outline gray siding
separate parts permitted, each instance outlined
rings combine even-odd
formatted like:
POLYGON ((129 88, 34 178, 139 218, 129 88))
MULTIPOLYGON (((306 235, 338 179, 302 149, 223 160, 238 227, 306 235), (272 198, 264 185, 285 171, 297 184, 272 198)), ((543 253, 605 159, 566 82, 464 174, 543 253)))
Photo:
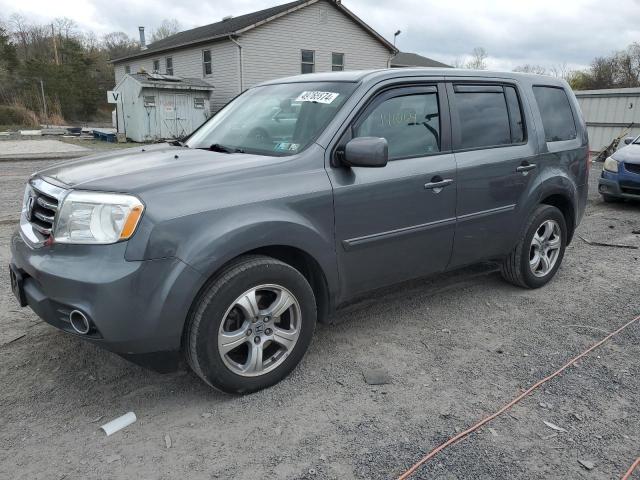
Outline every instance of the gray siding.
POLYGON ((164 73, 166 56, 172 57, 174 74, 180 76, 188 78, 201 78, 215 87, 211 97, 211 111, 214 112, 218 110, 232 98, 239 93, 239 64, 238 47, 230 41, 226 40, 207 45, 168 52, 145 58, 138 58, 115 65, 115 79, 117 84, 125 73, 125 65, 129 65, 133 74, 142 69, 151 73, 153 69, 153 60, 160 59, 161 73, 164 73), (202 61, 202 50, 211 50, 212 58, 212 75, 204 77, 202 61))
POLYGON ((379 42, 358 25, 337 9, 328 3, 323 1, 281 17, 245 33, 238 41, 243 45, 244 81, 244 89, 263 81, 286 76, 301 74, 301 49, 315 50, 315 72, 331 72, 331 52, 345 53, 345 70, 352 70, 386 68, 390 57, 390 52, 379 42))
MULTIPOLYGON (((243 48, 243 89, 264 81, 286 76, 301 74, 301 49, 315 50, 315 72, 331 72, 332 52, 344 54, 345 70, 387 68, 391 53, 381 43, 343 13, 326 1, 321 1, 312 5, 282 16, 246 32, 238 38, 243 48)), ((191 78, 203 78, 215 87, 211 97, 211 109, 214 113, 240 92, 239 50, 229 39, 205 46, 198 46, 119 63, 115 67, 116 83, 123 77, 126 65, 130 66, 132 74, 143 68, 151 73, 154 59, 159 59, 162 73, 165 67, 165 57, 172 56, 175 75, 191 78), (213 75, 204 78, 202 66, 202 52, 205 48, 212 50, 213 75)))
POLYGON ((640 89, 623 89, 592 91, 576 91, 575 93, 587 125, 589 139, 590 151, 600 151, 611 143, 613 139, 625 132, 630 124, 635 124, 627 135, 632 136, 640 135, 640 89))

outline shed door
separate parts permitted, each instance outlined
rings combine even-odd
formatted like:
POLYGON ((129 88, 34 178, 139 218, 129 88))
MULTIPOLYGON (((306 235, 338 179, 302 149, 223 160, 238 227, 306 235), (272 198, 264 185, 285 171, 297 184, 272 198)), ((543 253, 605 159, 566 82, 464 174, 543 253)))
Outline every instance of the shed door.
POLYGON ((160 110, 159 114, 160 118, 160 123, 161 137, 165 139, 172 138, 176 138, 176 94, 160 94, 160 110))
POLYGON ((189 101, 189 96, 185 94, 177 94, 175 97, 175 108, 176 138, 179 138, 191 133, 191 117, 189 113, 190 102, 189 101))

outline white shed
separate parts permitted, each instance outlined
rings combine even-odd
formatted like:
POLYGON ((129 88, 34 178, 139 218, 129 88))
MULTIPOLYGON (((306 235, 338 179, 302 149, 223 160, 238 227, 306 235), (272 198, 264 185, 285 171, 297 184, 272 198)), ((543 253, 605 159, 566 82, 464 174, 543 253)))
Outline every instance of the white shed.
POLYGON ((617 89, 586 90, 574 92, 579 103, 588 128, 590 150, 597 152, 608 146, 614 139, 624 134, 628 136, 635 136, 640 135, 640 88, 621 88, 617 89))
POLYGON ((179 138, 189 134, 210 117, 210 98, 213 87, 200 79, 186 78, 167 75, 142 73, 124 75, 114 90, 120 94, 119 101, 116 105, 117 113, 117 130, 128 138, 137 142, 145 142, 179 138))

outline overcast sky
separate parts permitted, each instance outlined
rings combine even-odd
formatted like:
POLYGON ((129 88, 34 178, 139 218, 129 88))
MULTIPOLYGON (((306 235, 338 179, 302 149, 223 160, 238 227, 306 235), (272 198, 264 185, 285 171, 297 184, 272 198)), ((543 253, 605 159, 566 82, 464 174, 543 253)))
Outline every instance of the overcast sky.
MULTIPOLYGON (((596 56, 605 55, 640 40, 640 0, 494 0, 490 1, 466 0, 344 0, 343 4, 389 40, 395 30, 402 30, 396 45, 403 51, 415 52, 445 62, 451 62, 468 54, 474 47, 483 46, 489 54, 489 67, 497 69, 508 69, 527 63, 550 67, 565 63, 572 68, 583 68, 596 56)), ((176 18, 185 29, 221 20, 225 15, 238 15, 286 2, 277 0, 24 0, 0 0, 0 15, 6 19, 11 13, 20 13, 34 21, 45 22, 56 16, 66 16, 76 21, 81 29, 92 30, 99 35, 113 31, 124 31, 137 38, 137 25, 143 25, 150 31, 165 18, 176 18)))

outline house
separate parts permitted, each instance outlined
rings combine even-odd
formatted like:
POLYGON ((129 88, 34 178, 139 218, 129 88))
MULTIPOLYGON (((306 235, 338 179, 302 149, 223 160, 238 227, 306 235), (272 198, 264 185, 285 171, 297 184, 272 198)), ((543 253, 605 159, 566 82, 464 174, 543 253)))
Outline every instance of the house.
POLYGON ((391 60, 390 64, 391 68, 423 67, 453 68, 451 66, 429 58, 414 53, 402 52, 398 52, 391 60))
POLYGON ((201 79, 193 79, 150 73, 124 74, 114 89, 118 97, 116 126, 119 132, 136 142, 146 142, 164 139, 180 138, 190 133, 210 116, 210 97, 213 87, 201 79))
POLYGON ((359 18, 338 0, 299 0, 237 17, 226 17, 219 22, 185 31, 144 46, 144 36, 141 30, 141 51, 113 60, 117 84, 126 73, 155 72, 187 78, 199 78, 212 86, 211 111, 216 112, 237 94, 258 83, 271 79, 304 73, 382 68, 389 68, 391 58, 398 52, 393 45, 359 18))

